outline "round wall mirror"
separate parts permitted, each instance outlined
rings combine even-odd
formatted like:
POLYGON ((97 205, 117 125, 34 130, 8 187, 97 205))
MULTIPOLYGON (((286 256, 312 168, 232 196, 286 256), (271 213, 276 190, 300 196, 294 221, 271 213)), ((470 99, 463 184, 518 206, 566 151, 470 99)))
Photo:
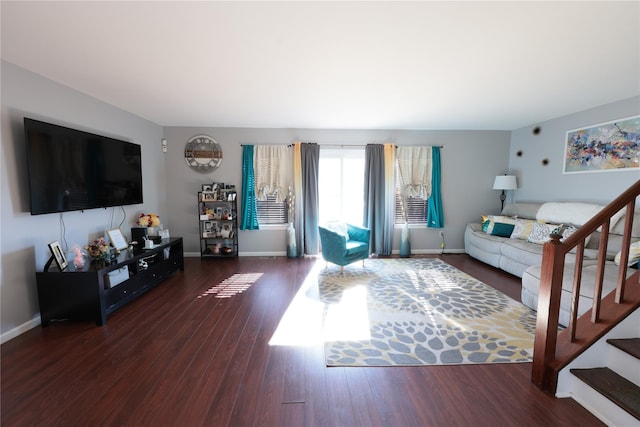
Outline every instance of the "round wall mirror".
POLYGON ((212 138, 206 135, 198 135, 191 138, 187 143, 185 149, 185 159, 189 167, 199 172, 206 173, 214 170, 219 167, 222 161, 223 154, 221 146, 212 138))

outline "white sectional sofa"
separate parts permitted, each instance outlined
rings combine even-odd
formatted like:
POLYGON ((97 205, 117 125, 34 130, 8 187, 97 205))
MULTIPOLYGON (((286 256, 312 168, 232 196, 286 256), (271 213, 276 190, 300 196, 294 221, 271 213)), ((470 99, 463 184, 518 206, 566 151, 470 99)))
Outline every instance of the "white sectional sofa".
MULTIPOLYGON (((560 232, 569 233, 582 225, 601 209, 601 205, 567 202, 553 202, 551 203, 516 203, 505 206, 501 216, 485 217, 485 231, 481 222, 467 224, 464 237, 465 252, 471 256, 490 265, 522 278, 521 302, 536 311, 541 268, 543 241, 540 237, 541 229, 547 235, 553 228, 560 232), (538 232, 534 238, 526 237, 526 229, 523 233, 522 226, 525 222, 529 226, 535 226, 538 232)), ((582 285, 579 301, 579 315, 591 307, 595 277, 596 261, 600 244, 600 232, 595 232, 590 236, 585 247, 582 276, 582 285)), ((603 296, 615 288, 618 269, 613 260, 616 254, 621 250, 625 218, 622 211, 611 220, 607 251, 603 296)), ((566 258, 560 318, 560 323, 566 326, 569 316, 573 275, 575 264, 575 255, 571 252, 566 258)), ((640 211, 636 210, 632 233, 632 241, 640 241, 640 211)), ((635 270, 629 269, 628 275, 635 270)))

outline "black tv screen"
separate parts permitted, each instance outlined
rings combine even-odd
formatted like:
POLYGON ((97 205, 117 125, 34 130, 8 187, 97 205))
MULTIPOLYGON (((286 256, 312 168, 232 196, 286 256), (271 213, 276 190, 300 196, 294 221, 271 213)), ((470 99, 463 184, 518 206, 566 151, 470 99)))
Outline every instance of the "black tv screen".
POLYGON ((141 156, 141 149, 140 145, 36 120, 24 117, 24 124, 27 152, 30 196, 30 210, 32 215, 136 204, 143 203, 141 156))

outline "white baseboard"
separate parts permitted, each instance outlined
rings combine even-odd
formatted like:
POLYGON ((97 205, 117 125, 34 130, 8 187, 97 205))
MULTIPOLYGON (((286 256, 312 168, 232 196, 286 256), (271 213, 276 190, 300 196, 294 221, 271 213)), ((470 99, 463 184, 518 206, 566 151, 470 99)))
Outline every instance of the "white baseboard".
POLYGON ((39 313, 37 316, 30 320, 0 335, 0 344, 4 344, 6 342, 31 329, 40 325, 41 321, 39 313))

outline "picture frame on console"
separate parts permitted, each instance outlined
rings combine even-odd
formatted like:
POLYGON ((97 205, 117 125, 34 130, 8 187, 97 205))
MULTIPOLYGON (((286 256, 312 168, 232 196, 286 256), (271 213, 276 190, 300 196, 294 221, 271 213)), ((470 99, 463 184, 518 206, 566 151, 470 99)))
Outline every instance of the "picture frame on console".
POLYGON ((120 229, 113 229, 107 231, 108 236, 113 247, 117 250, 123 250, 128 248, 128 244, 122 233, 120 229))
POLYGON ((55 241, 48 244, 48 246, 57 265, 60 271, 62 271, 68 267, 68 262, 64 254, 61 249, 60 245, 58 241, 55 241))

